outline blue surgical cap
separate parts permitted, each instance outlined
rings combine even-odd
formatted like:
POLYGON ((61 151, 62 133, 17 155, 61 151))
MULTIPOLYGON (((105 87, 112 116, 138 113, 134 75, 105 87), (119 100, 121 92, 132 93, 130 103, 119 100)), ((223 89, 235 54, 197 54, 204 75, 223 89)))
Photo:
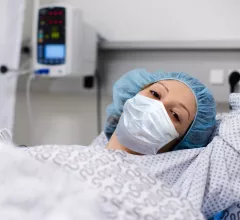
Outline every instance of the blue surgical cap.
POLYGON ((188 86, 192 91, 195 96, 197 106, 197 110, 195 118, 190 127, 183 138, 177 146, 172 150, 190 149, 203 147, 207 145, 215 127, 216 122, 215 118, 216 114, 216 105, 213 97, 209 90, 200 82, 196 79, 184 73, 175 73, 177 72, 166 73, 160 72, 150 73, 143 69, 136 69, 125 74, 114 84, 113 91, 113 102, 107 108, 107 119, 105 125, 104 132, 109 140, 115 130, 121 115, 123 111, 123 107, 126 101, 134 96, 144 88, 144 86, 163 80, 176 80, 181 82, 188 86))

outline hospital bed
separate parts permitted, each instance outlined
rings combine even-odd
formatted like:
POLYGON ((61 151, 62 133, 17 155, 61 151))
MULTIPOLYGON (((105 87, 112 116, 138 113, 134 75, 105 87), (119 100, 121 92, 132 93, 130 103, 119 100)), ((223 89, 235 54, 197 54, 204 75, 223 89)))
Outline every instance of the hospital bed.
MULTIPOLYGON (((96 207, 104 217, 100 219, 174 219, 174 215, 181 219, 210 219, 217 213, 224 210, 221 219, 238 219, 240 214, 240 207, 238 203, 240 199, 240 109, 240 95, 233 94, 230 98, 230 103, 232 107, 232 112, 228 114, 221 114, 217 116, 217 126, 210 143, 206 148, 177 151, 158 155, 140 156, 131 155, 121 151, 114 151, 105 149, 107 139, 103 133, 93 141, 89 147, 79 146, 65 146, 49 145, 21 148, 14 147, 9 144, 0 148, 0 158, 1 167, 8 167, 7 171, 2 168, 0 177, 9 182, 7 186, 1 178, 0 184, 2 189, 10 187, 12 182, 7 179, 17 179, 12 176, 11 170, 15 170, 21 181, 29 177, 34 183, 38 183, 40 178, 46 190, 50 185, 54 188, 55 183, 60 190, 51 196, 61 198, 73 193, 64 191, 65 187, 61 185, 62 179, 57 183, 53 181, 51 185, 48 180, 57 171, 63 179, 70 179, 76 194, 80 196, 85 189, 91 188, 90 192, 96 192, 91 199, 86 195, 86 201, 101 201, 96 207), (29 171, 29 163, 35 169, 29 171), (79 190, 74 188, 77 183, 79 190), (38 176, 38 170, 43 170, 38 176), (46 169, 50 171, 45 174, 46 169), (62 190, 65 194, 61 196, 62 190)), ((8 204, 11 208, 22 212, 21 205, 13 199, 24 201, 27 197, 23 194, 12 196, 3 192, 0 207, 4 204, 8 204), (9 196, 14 202, 8 203, 9 196), (18 204, 15 208, 14 204, 18 204)), ((23 184, 14 184, 12 190, 21 192, 23 184)), ((78 216, 80 212, 75 205, 71 212, 78 216)), ((33 202, 35 197, 41 201, 41 196, 35 196, 32 188, 33 202)), ((62 209, 60 213, 67 214, 68 209, 62 209)), ((78 197, 68 198, 73 202, 78 197)), ((35 206, 40 210, 42 206, 35 206)), ((61 204, 65 203, 61 200, 61 204)))

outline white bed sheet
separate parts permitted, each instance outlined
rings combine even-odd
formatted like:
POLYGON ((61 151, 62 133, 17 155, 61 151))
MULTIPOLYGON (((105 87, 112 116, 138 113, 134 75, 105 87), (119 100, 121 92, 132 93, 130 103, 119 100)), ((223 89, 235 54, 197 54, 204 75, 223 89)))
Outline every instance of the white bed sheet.
POLYGON ((142 171, 133 161, 128 159, 128 154, 125 152, 107 150, 97 147, 69 146, 40 146, 25 148, 19 148, 9 144, 0 143, 0 219, 9 220, 21 219, 68 220, 81 219, 94 220, 117 219, 115 220, 136 219, 140 220, 151 219, 203 219, 202 215, 193 209, 190 203, 186 200, 178 198, 170 188, 165 186, 160 180, 156 180, 151 176, 142 171))

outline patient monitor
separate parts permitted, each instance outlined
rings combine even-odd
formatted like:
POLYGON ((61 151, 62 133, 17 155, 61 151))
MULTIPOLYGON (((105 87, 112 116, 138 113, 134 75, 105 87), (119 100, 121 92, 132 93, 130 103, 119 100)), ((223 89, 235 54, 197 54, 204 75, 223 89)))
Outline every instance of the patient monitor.
POLYGON ((38 9, 35 20, 36 28, 34 28, 33 41, 33 65, 35 74, 47 77, 60 77, 69 76, 67 77, 79 76, 94 75, 96 66, 97 42, 98 41, 96 31, 83 21, 81 10, 75 7, 67 5, 60 5, 52 4, 42 6, 38 9))

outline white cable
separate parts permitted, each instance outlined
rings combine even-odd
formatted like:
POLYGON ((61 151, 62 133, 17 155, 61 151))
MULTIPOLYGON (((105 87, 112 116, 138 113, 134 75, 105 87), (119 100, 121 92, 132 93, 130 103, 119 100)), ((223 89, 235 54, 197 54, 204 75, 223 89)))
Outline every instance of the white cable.
POLYGON ((33 126, 33 119, 32 110, 30 93, 31 91, 31 83, 32 81, 35 77, 35 75, 31 73, 28 77, 26 85, 26 98, 27 110, 28 116, 29 132, 29 138, 30 136, 29 140, 31 143, 31 138, 33 134, 32 132, 33 126))
POLYGON ((31 58, 27 57, 29 58, 25 59, 25 62, 23 59, 24 63, 23 61, 20 67, 17 75, 19 76, 22 75, 28 74, 33 72, 33 66, 31 58))
POLYGON ((31 73, 32 76, 33 69, 27 69, 25 70, 20 70, 18 74, 16 75, 18 76, 25 75, 31 73))
POLYGON ((12 134, 8 129, 4 128, 5 129, 1 129, 0 132, 0 141, 3 142, 12 142, 12 134))
POLYGON ((22 62, 19 69, 21 70, 19 71, 23 70, 30 69, 30 67, 32 67, 31 63, 32 65, 32 60, 31 62, 30 58, 27 59, 22 61, 22 62))
POLYGON ((11 72, 8 77, 10 78, 8 79, 11 79, 22 75, 31 74, 33 71, 32 63, 31 63, 30 59, 28 59, 22 63, 19 69, 9 69, 10 73, 11 72))
POLYGON ((24 70, 20 70, 13 72, 14 73, 9 76, 8 75, 8 79, 11 79, 16 77, 16 78, 23 75, 31 74, 32 76, 33 69, 22 69, 24 70))

